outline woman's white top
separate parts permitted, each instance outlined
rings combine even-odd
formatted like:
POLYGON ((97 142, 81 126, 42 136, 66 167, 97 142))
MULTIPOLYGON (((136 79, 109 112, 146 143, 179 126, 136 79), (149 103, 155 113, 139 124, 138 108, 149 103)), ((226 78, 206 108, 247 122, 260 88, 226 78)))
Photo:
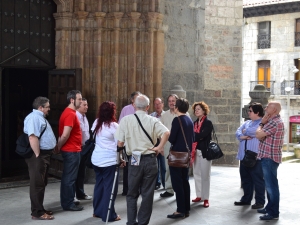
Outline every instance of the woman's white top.
MULTIPOLYGON (((111 122, 110 127, 102 124, 102 128, 100 132, 100 128, 96 135, 96 144, 91 159, 92 164, 98 167, 105 167, 115 165, 117 164, 117 141, 114 137, 114 135, 119 125, 115 122, 111 122)), ((96 119, 93 124, 91 129, 93 132, 97 124, 98 119, 96 119)))

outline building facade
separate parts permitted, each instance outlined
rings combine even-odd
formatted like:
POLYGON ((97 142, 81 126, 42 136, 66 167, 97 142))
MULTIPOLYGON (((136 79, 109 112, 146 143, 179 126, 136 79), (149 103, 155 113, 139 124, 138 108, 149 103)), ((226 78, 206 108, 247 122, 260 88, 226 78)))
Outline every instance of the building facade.
POLYGON ((245 0, 243 7, 244 16, 243 31, 243 79, 242 86, 243 106, 250 102, 249 91, 253 89, 256 84, 262 84, 271 92, 271 96, 269 100, 278 101, 282 104, 282 110, 281 114, 286 126, 285 142, 294 143, 298 143, 300 139, 300 73, 296 71, 300 68, 300 1, 285 0, 271 1, 245 0))
MULTIPOLYGON (((92 123, 101 102, 108 100, 116 102, 119 111, 127 104, 130 93, 137 90, 149 96, 151 100, 158 96, 166 97, 174 85, 181 85, 186 92, 190 103, 203 100, 211 107, 210 117, 214 123, 219 141, 226 156, 216 163, 236 165, 235 156, 237 147, 233 133, 239 125, 241 98, 242 30, 242 0, 39 0, 1 0, 0 5, 1 16, 0 57, 0 83, 1 87, 0 132, 0 177, 10 176, 10 172, 27 165, 14 153, 15 141, 22 130, 24 117, 32 110, 31 103, 36 96, 48 96, 51 102, 49 121, 57 134, 57 122, 62 110, 66 105, 66 93, 72 89, 79 89, 88 100, 89 104, 88 118, 92 123)), ((54 170, 61 170, 60 165, 54 170)))

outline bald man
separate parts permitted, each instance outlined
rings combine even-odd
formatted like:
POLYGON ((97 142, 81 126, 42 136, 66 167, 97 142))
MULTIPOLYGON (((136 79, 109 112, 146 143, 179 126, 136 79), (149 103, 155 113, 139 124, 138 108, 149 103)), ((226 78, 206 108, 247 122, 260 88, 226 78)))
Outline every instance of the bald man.
POLYGON ((282 150, 284 134, 284 124, 280 117, 281 106, 280 103, 271 101, 266 107, 265 110, 265 115, 262 119, 256 132, 256 138, 260 140, 258 154, 256 159, 261 160, 262 169, 265 181, 265 185, 268 196, 268 203, 264 209, 258 209, 257 212, 265 215, 260 216, 260 220, 279 220, 279 200, 280 196, 277 175, 277 170, 279 165, 282 161, 282 150))

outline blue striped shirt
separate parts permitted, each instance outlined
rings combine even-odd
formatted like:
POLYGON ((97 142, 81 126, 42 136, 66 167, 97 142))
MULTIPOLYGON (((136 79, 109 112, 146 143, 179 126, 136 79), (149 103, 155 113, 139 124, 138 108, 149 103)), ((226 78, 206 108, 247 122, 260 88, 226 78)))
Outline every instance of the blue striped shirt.
POLYGON ((247 121, 237 129, 236 133, 236 137, 240 142, 238 151, 236 159, 241 160, 244 158, 245 152, 245 140, 240 139, 241 136, 248 136, 252 138, 251 140, 247 140, 247 143, 246 150, 250 150, 254 152, 258 153, 259 140, 255 137, 255 134, 258 127, 261 122, 261 120, 262 118, 259 119, 254 121, 250 120, 247 121))
POLYGON ((32 134, 37 137, 39 137, 45 127, 47 122, 47 126, 46 129, 41 138, 39 142, 40 146, 40 149, 47 150, 53 150, 56 145, 56 139, 51 127, 47 120, 44 117, 44 113, 38 110, 33 109, 33 112, 32 112, 25 118, 24 123, 24 133, 28 134, 28 136, 32 135, 32 134))

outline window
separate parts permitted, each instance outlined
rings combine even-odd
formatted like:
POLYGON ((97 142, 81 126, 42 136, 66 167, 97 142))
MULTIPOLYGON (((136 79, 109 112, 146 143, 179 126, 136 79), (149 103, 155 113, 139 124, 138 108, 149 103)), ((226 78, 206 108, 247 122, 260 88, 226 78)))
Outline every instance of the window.
POLYGON ((267 21, 268 22, 262 22, 258 23, 258 49, 266 49, 271 47, 271 22, 267 21))
POLYGON ((268 60, 261 60, 263 61, 258 61, 258 76, 257 78, 258 84, 263 84, 266 88, 266 89, 270 90, 271 86, 270 67, 270 61, 268 60))
POLYGON ((295 46, 300 46, 300 19, 296 19, 295 32, 295 46))

